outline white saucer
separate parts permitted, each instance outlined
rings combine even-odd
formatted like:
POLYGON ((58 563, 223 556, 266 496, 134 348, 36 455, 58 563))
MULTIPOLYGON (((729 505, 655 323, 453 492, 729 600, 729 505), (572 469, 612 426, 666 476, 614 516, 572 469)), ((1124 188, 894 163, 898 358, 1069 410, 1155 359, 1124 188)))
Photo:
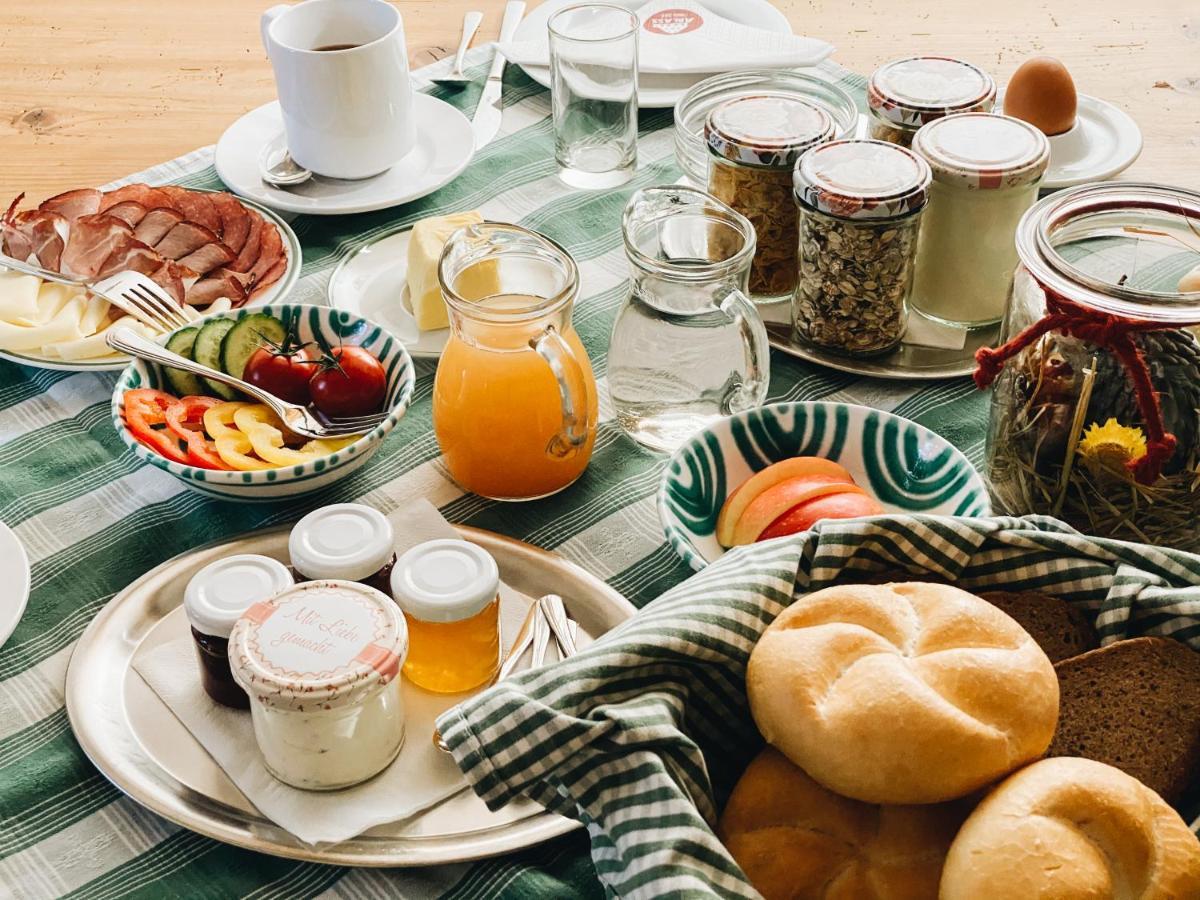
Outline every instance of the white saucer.
MULTIPOLYGON (((1045 189, 1058 189, 1110 178, 1127 169, 1139 157, 1143 143, 1142 134, 1137 124, 1129 115, 1109 102, 1083 94, 1078 94, 1076 125, 1069 131, 1049 138, 1051 154, 1048 170, 1041 186, 1045 189)), ((1003 95, 997 98, 997 112, 1002 111, 1003 95)))
POLYGON ((219 177, 233 192, 275 209, 315 215, 335 215, 365 212, 391 207, 426 196, 454 179, 468 165, 474 153, 474 138, 469 119, 451 105, 427 94, 415 93, 413 115, 419 126, 416 148, 387 172, 367 179, 350 181, 317 177, 287 190, 266 185, 259 176, 258 161, 262 147, 282 134, 282 119, 277 101, 248 112, 227 129, 216 146, 215 164, 219 177))
MULTIPOLYGON (((787 17, 767 0, 704 0, 704 5, 714 13, 737 23, 774 32, 791 33, 792 29, 787 17)), ((675 106, 691 86, 723 69, 717 68, 712 73, 671 75, 662 73, 646 73, 641 76, 639 88, 639 106, 643 108, 669 108, 675 106)), ((547 28, 550 17, 561 9, 578 2, 578 0, 546 0, 523 19, 514 36, 513 41, 536 40, 547 28)), ((535 82, 550 88, 550 71, 549 67, 527 66, 523 69, 535 82)), ((633 11, 645 4, 645 0, 605 0, 633 11)))
POLYGON ((439 358, 450 336, 450 328, 421 332, 410 310, 409 294, 406 283, 408 245, 411 234, 411 225, 400 230, 361 246, 343 258, 333 272, 328 283, 327 294, 330 306, 362 316, 386 328, 399 339, 413 358, 439 358))
POLYGON ((0 522, 0 581, 6 586, 0 594, 0 646, 2 646, 15 629, 23 614, 28 600, 30 587, 30 569, 27 556, 22 545, 14 533, 4 524, 0 522))

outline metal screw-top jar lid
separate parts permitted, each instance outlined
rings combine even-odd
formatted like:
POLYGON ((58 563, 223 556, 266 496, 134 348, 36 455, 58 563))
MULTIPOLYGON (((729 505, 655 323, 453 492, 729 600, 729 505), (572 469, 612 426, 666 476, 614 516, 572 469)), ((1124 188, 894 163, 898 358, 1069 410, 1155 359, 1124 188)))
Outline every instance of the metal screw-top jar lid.
POLYGON ((763 93, 731 99, 714 108, 706 120, 704 136, 711 154, 740 164, 768 168, 791 168, 804 152, 816 145, 832 139, 837 131, 837 125, 827 110, 782 93, 763 93))
POLYGON ((967 113, 952 115, 932 122, 920 129, 915 136, 912 149, 924 158, 931 168, 934 180, 980 190, 1020 187, 1034 184, 1042 178, 1049 162, 1050 148, 1047 138, 1037 127, 1016 118, 988 113, 967 113))
POLYGON ((900 127, 917 128, 929 122, 953 113, 991 110, 995 102, 996 87, 992 78, 981 69, 967 62, 947 57, 919 56, 892 61, 878 68, 869 79, 867 90, 868 106, 876 116, 900 127))
POLYGON ((909 150, 887 142, 868 140, 845 140, 823 144, 804 155, 795 170, 793 183, 797 200, 809 207, 840 218, 862 220, 895 218, 920 210, 926 202, 931 175, 927 162, 909 150))

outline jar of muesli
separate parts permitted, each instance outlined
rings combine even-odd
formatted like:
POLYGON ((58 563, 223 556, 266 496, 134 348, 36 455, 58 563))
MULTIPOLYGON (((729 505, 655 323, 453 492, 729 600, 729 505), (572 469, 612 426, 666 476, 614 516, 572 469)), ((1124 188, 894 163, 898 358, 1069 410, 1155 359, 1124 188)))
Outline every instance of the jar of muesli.
POLYGON ((910 150, 881 141, 852 140, 831 142, 815 148, 801 157, 794 174, 795 199, 799 212, 798 280, 792 303, 792 320, 797 337, 829 351, 858 357, 888 352, 900 342, 905 331, 921 215, 926 204, 931 175, 928 164, 910 150))
POLYGON ((714 108, 706 121, 705 136, 710 155, 708 185, 709 193, 750 220, 756 232, 757 244, 750 272, 749 294, 756 302, 774 302, 789 298, 796 284, 797 212, 791 197, 793 168, 805 150, 834 138, 838 126, 826 110, 782 93, 764 93, 731 99, 714 108))
POLYGON ((867 93, 872 138, 910 147, 917 131, 925 124, 951 114, 969 112, 991 112, 995 104, 996 87, 992 78, 981 69, 965 61, 946 57, 918 56, 892 61, 878 68, 869 79, 867 93))

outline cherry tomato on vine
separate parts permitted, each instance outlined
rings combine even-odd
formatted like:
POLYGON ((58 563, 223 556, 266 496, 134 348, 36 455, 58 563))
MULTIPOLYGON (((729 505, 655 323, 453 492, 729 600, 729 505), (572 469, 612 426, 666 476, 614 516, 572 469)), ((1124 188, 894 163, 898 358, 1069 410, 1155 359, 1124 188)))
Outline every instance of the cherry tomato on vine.
POLYGON ((312 401, 319 410, 329 416, 359 416, 381 411, 386 392, 387 373, 377 358, 365 349, 355 346, 342 346, 329 351, 329 358, 318 373, 314 375, 309 384, 312 401))

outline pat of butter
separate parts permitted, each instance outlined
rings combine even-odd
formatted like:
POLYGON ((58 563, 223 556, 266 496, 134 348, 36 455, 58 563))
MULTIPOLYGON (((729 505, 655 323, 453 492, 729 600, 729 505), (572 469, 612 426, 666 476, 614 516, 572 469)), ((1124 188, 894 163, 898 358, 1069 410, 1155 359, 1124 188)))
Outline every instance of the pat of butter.
MULTIPOLYGON (((408 251, 407 283, 412 311, 418 327, 422 332, 449 327, 448 315, 438 280, 438 263, 445 243, 453 233, 464 226, 481 223, 484 219, 478 211, 470 211, 420 220, 413 226, 408 251)), ((500 292, 498 265, 493 259, 472 266, 460 276, 456 288, 460 295, 472 299, 482 299, 500 292)))

